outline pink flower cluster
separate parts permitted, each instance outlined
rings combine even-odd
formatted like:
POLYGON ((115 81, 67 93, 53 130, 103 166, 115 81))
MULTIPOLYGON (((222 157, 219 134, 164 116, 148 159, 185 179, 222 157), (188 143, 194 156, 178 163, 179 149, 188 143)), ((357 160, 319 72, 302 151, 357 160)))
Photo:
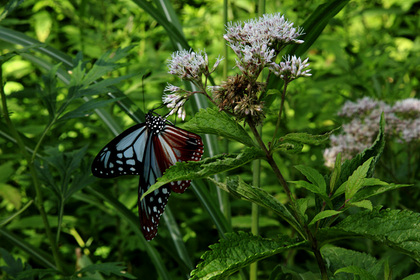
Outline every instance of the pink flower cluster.
POLYGON ((375 100, 368 97, 365 97, 354 102, 347 101, 337 115, 348 119, 347 123, 343 124, 341 134, 330 136, 331 147, 325 150, 323 154, 326 166, 330 167, 334 166, 336 156, 340 153, 342 154, 342 160, 350 159, 368 147, 372 144, 379 130, 379 120, 383 111, 387 127, 385 131, 388 138, 399 142, 410 143, 420 142, 420 100, 413 98, 405 99, 397 102, 391 106, 382 101, 375 100))

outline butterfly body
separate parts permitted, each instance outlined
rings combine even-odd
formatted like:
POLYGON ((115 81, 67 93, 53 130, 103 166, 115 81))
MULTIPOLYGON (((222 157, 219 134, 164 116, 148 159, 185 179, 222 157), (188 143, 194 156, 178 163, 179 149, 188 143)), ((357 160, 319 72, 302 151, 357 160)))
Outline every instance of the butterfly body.
POLYGON ((111 178, 124 175, 140 175, 138 195, 139 195, 138 206, 142 232, 147 240, 153 239, 156 234, 160 216, 162 215, 171 192, 183 193, 190 184, 190 180, 182 181, 172 182, 161 187, 141 200, 140 198, 148 189, 152 185, 156 182, 157 178, 161 177, 166 169, 180 161, 199 161, 203 153, 203 144, 200 136, 179 128, 167 123, 165 118, 147 113, 145 122, 134 126, 128 129, 115 138, 100 151, 94 160, 92 166, 92 172, 94 176, 102 178, 111 178))

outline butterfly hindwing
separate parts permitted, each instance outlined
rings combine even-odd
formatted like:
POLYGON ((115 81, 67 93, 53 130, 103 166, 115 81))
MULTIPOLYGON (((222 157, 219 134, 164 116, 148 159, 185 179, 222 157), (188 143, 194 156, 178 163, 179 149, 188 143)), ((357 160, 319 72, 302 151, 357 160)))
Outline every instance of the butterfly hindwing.
POLYGON ((144 182, 140 178, 139 188, 138 205, 138 209, 142 232, 144 236, 147 240, 152 240, 156 236, 160 218, 163 213, 169 198, 171 191, 170 187, 167 185, 162 186, 151 193, 141 200, 140 199, 144 193, 151 185, 144 182))
MULTIPOLYGON (((198 161, 201 159, 203 152, 203 144, 200 136, 182 129, 169 125, 167 125, 161 133, 153 139, 156 157, 160 159, 158 162, 161 170, 165 170, 180 161, 198 161)), ((190 180, 181 181, 171 182, 170 184, 172 191, 179 193, 183 193, 190 184, 190 180)))
POLYGON ((97 177, 104 178, 111 178, 123 175, 140 175, 143 169, 142 164, 145 148, 146 140, 149 135, 146 125, 143 123, 134 126, 126 130, 106 145, 98 154, 95 158, 92 164, 92 174, 97 177))

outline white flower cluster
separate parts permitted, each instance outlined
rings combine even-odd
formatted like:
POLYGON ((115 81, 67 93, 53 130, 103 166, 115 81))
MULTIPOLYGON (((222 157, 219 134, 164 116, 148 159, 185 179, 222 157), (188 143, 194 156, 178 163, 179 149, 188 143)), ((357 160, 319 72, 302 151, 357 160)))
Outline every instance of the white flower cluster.
POLYGON ((236 60, 236 65, 240 71, 248 76, 252 77, 256 77, 259 75, 263 68, 273 63, 273 59, 275 59, 275 50, 268 47, 268 42, 264 40, 265 41, 257 41, 250 45, 240 45, 230 44, 230 46, 235 53, 238 57, 236 60))
POLYGON ((211 70, 209 70, 208 56, 203 50, 198 53, 191 50, 181 50, 173 53, 171 58, 168 62, 169 73, 177 76, 183 80, 191 81, 197 83, 201 83, 202 75, 207 76, 216 69, 220 62, 221 62, 222 58, 218 58, 215 63, 211 70))
POLYGON ((246 21, 243 23, 228 23, 224 37, 229 43, 234 44, 240 43, 243 44, 252 44, 258 41, 266 41, 270 47, 274 47, 274 45, 285 45, 291 43, 301 44, 304 41, 296 39, 303 34, 303 29, 293 27, 293 23, 288 21, 279 13, 274 14, 266 14, 259 18, 246 21))
POLYGON ((293 57, 289 57, 280 65, 276 64, 275 60, 279 52, 288 44, 294 43, 301 44, 303 40, 296 39, 303 34, 303 29, 293 27, 293 23, 289 22, 280 13, 265 15, 257 19, 252 19, 242 23, 229 23, 226 28, 225 40, 229 43, 229 45, 238 57, 236 61, 236 66, 247 76, 256 79, 264 67, 269 67, 274 73, 282 78, 291 75, 295 78, 302 76, 309 76, 309 70, 303 71, 303 69, 309 66, 307 58, 303 63, 300 58, 293 57))
POLYGON ((412 98, 407 99, 396 102, 394 106, 391 106, 382 101, 378 101, 366 97, 355 102, 346 102, 338 114, 340 116, 348 118, 350 122, 342 125, 343 131, 340 135, 333 135, 330 137, 331 147, 324 151, 324 155, 325 165, 333 168, 337 154, 342 152, 342 160, 350 159, 354 156, 370 146, 373 142, 379 129, 379 120, 383 111, 384 113, 386 124, 385 132, 388 137, 397 141, 407 143, 420 142, 420 100, 412 98))
POLYGON ((178 114, 178 118, 180 118, 184 121, 186 114, 185 110, 183 107, 187 99, 185 95, 184 94, 184 90, 183 90, 179 87, 169 84, 165 87, 164 91, 168 93, 164 94, 162 99, 164 106, 165 104, 168 108, 172 109, 169 113, 168 115, 171 115, 177 112, 178 114))
POLYGON ((306 77, 311 76, 310 69, 304 69, 310 66, 308 62, 309 58, 306 58, 303 62, 300 57, 296 57, 295 55, 291 56, 290 55, 286 57, 283 57, 284 61, 280 62, 280 64, 272 63, 269 68, 273 71, 274 74, 285 80, 290 81, 295 79, 299 77, 306 77))
MULTIPOLYGON (((202 80, 203 75, 207 78, 217 67, 223 59, 219 57, 216 61, 211 70, 209 70, 208 56, 203 50, 198 53, 191 51, 183 50, 173 53, 171 58, 168 62, 169 74, 177 75, 180 79, 190 81, 200 88, 204 88, 202 80)), ((178 117, 184 120, 186 115, 185 110, 183 107, 189 96, 184 90, 174 85, 168 84, 164 91, 167 92, 162 98, 164 105, 171 109, 168 115, 171 115, 178 112, 178 117)))
POLYGON ((394 124, 395 128, 397 134, 400 134, 400 136, 403 141, 408 143, 418 141, 420 140, 420 100, 413 98, 409 98, 396 102, 392 108, 392 112, 398 117, 399 120, 400 121, 394 124))
POLYGON ((196 53, 190 50, 184 50, 178 51, 173 53, 171 58, 168 63, 169 73, 177 76, 184 80, 195 80, 201 77, 203 73, 205 73, 208 68, 208 59, 207 54, 202 52, 196 53))

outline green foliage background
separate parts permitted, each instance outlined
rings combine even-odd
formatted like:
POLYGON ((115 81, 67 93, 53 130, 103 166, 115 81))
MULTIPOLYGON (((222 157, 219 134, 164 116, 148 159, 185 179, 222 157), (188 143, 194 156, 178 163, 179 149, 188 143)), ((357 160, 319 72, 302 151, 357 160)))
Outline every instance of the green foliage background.
MULTIPOLYGON (((160 105, 163 90, 167 83, 181 84, 167 73, 166 61, 175 50, 172 39, 144 1, 25 0, 9 2, 21 5, 0 17, 0 56, 19 50, 18 54, 2 65, 4 87, 11 119, 23 138, 26 146, 34 148, 51 117, 51 113, 38 94, 46 91, 54 78, 50 69, 60 61, 57 97, 58 103, 66 99, 66 87, 77 72, 70 63, 78 61, 89 70, 95 69, 93 63, 117 56, 119 63, 98 74, 96 78, 113 79, 113 85, 93 85, 89 88, 94 99, 105 100, 105 89, 113 89, 111 103, 92 103, 90 110, 77 111, 85 102, 79 99, 70 104, 67 110, 76 112, 46 134, 37 158, 50 163, 49 171, 44 171, 44 206, 54 231, 60 226, 59 246, 66 272, 93 263, 115 263, 111 270, 118 273, 121 262, 130 274, 139 278, 145 275, 150 279, 184 279, 197 264, 201 255, 222 237, 217 229, 250 231, 251 203, 230 197, 229 211, 221 210, 220 191, 211 182, 200 181, 183 195, 172 194, 156 240, 146 244, 136 226, 137 178, 125 177, 114 180, 96 180, 88 176, 90 162, 103 145, 124 129, 143 120, 143 113, 160 105), (57 198, 55 188, 65 185, 62 180, 74 183, 65 197, 57 198), (79 163, 68 174, 62 169, 71 159, 79 163), (48 177, 63 185, 48 185, 48 177), (32 49, 21 51, 22 46, 32 45, 32 49), (222 216, 215 219, 211 214, 222 216)), ((342 123, 335 113, 345 101, 368 96, 390 102, 410 97, 419 97, 420 49, 419 35, 420 23, 420 1, 357 1, 350 1, 338 15, 331 19, 321 35, 304 55, 310 58, 312 77, 298 80, 290 86, 281 131, 283 135, 293 132, 320 134, 333 130, 342 123)), ((0 119, 0 218, 6 218, 18 212, 20 216, 0 223, 0 247, 11 253, 18 267, 18 258, 33 268, 54 268, 53 261, 42 252, 50 252, 40 216, 32 200, 35 195, 26 164, 3 119, 0 119)), ((183 47, 191 46, 194 50, 205 49, 212 62, 220 55, 225 57, 226 73, 216 72, 212 78, 218 83, 227 75, 235 74, 233 55, 225 50, 223 13, 226 9, 222 1, 173 1, 173 24, 182 28, 185 39, 183 47)), ((411 183, 413 187, 380 196, 372 200, 376 204, 419 212, 419 170, 409 170, 410 161, 419 160, 419 150, 409 151, 400 144, 390 143, 380 163, 389 169, 376 169, 377 177, 397 183, 411 183)), ((340 247, 369 253, 393 269, 393 280, 420 271, 411 258, 368 240, 339 241, 340 247)), ((305 179, 295 165, 311 166, 324 174, 329 172, 323 165, 323 146, 305 145, 302 152, 297 154, 280 152, 274 156, 287 180, 305 179)), ((278 263, 283 263, 298 270, 316 271, 313 258, 301 250, 293 249, 260 262, 260 277, 265 280, 278 263)), ((281 12, 299 27, 324 1, 286 1, 267 1, 265 8, 267 13, 281 12)), ((261 209, 260 234, 269 237, 292 233, 271 211, 261 209)), ((230 1, 227 10, 229 22, 257 17, 258 4, 253 1, 230 1)), ((206 156, 227 152, 242 152, 242 144, 214 137, 206 137, 206 156)), ((281 202, 286 200, 266 162, 262 162, 261 187, 281 202)), ((242 174, 242 180, 252 183, 251 164, 229 171, 228 175, 242 174)), ((271 136, 276 122, 275 114, 268 113, 263 129, 271 136)), ((187 105, 187 120, 200 106, 204 100, 198 99, 187 105)), ((331 246, 322 252, 332 258, 339 249, 331 246)), ((298 197, 305 197, 306 189, 293 189, 298 197)), ((271 108, 278 108, 281 100, 275 99, 271 108)), ((1 266, 5 265, 6 253, 2 252, 1 266)), ((153 3, 157 11, 163 10, 159 3, 153 3)))

